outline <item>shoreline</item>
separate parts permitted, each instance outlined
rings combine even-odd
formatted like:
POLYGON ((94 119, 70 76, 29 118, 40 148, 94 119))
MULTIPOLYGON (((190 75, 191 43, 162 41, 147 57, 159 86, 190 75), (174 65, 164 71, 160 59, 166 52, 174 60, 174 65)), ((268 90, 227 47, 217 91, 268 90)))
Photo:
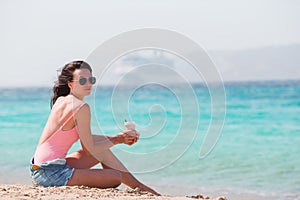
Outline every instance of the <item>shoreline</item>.
POLYGON ((14 184, 0 184, 0 199, 6 200, 9 199, 42 199, 49 200, 55 199, 59 200, 68 199, 68 200, 75 199, 81 199, 85 200, 90 199, 101 199, 112 200, 116 199, 131 200, 144 200, 148 199, 161 200, 191 200, 195 199, 216 200, 227 200, 227 197, 216 197, 212 198, 202 194, 193 195, 189 196, 170 196, 164 195, 160 196, 156 196, 147 192, 141 191, 137 189, 133 190, 127 188, 123 190, 117 189, 104 189, 94 188, 83 186, 73 186, 51 187, 46 188, 41 186, 28 185, 14 184))

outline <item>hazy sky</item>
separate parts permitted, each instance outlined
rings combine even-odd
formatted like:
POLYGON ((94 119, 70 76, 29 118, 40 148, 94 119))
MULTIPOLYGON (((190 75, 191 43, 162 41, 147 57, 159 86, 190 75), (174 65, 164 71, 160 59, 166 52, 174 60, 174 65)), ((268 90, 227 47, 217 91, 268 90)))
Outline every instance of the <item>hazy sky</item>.
POLYGON ((214 0, 206 1, 196 0, 192 1, 158 0, 83 1, 69 0, 65 1, 59 0, 46 1, 20 0, 0 0, 0 44, 1 70, 0 87, 11 86, 51 86, 56 76, 56 69, 68 62, 75 59, 86 59, 92 51, 103 42, 118 34, 135 29, 147 27, 170 29, 188 36, 209 51, 216 50, 238 50, 271 46, 300 44, 300 28, 299 24, 300 14, 300 1, 294 0, 254 0, 248 1, 234 0, 218 1, 214 0))

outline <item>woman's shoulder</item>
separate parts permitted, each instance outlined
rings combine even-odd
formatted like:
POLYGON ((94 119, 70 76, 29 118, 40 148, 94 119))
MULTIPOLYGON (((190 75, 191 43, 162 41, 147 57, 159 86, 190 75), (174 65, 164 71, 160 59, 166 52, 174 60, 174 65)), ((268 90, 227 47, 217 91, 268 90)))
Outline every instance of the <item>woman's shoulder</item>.
POLYGON ((89 107, 89 105, 85 102, 72 96, 73 95, 69 95, 67 96, 63 96, 58 98, 54 105, 52 109, 56 109, 61 110, 61 109, 65 110, 73 110, 73 111, 78 109, 82 107, 89 107))
POLYGON ((58 98, 54 104, 52 108, 52 111, 57 110, 66 109, 64 108, 68 107, 68 99, 64 96, 62 96, 58 98))
POLYGON ((82 120, 82 119, 84 120, 90 117, 91 113, 89 105, 87 103, 83 102, 81 105, 77 106, 77 107, 74 111, 76 120, 82 120))
POLYGON ((90 114, 90 107, 87 103, 83 102, 82 104, 77 106, 76 109, 77 111, 82 113, 89 114, 90 114))
POLYGON ((84 101, 77 98, 71 95, 69 95, 69 99, 70 98, 68 102, 68 104, 72 106, 74 110, 75 109, 78 109, 82 107, 89 107, 89 105, 85 102, 84 101))
POLYGON ((58 97, 54 105, 57 104, 55 105, 66 104, 70 101, 69 95, 67 96, 62 96, 58 97))

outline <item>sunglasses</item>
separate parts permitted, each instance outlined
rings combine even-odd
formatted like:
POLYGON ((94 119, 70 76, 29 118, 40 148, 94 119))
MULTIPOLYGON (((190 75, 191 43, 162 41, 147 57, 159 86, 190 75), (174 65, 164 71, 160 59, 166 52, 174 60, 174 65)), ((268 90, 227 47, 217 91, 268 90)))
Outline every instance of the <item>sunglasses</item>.
MULTIPOLYGON (((80 85, 85 85, 87 82, 87 78, 82 78, 84 77, 80 78, 79 80, 72 80, 74 81, 78 81, 80 85)), ((96 82, 96 77, 89 77, 88 79, 91 84, 95 84, 96 82)))

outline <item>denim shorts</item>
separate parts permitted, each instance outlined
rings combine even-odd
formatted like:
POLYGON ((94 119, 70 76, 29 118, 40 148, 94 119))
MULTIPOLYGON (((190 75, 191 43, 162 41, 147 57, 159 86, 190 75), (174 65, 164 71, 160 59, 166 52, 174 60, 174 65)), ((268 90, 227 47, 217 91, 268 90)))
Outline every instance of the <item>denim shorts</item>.
POLYGON ((33 165, 34 161, 33 158, 30 165, 30 167, 31 177, 34 184, 39 185, 41 185, 45 187, 54 186, 66 186, 68 181, 71 177, 73 175, 74 169, 75 168, 70 168, 65 159, 56 159, 40 165, 33 165))

